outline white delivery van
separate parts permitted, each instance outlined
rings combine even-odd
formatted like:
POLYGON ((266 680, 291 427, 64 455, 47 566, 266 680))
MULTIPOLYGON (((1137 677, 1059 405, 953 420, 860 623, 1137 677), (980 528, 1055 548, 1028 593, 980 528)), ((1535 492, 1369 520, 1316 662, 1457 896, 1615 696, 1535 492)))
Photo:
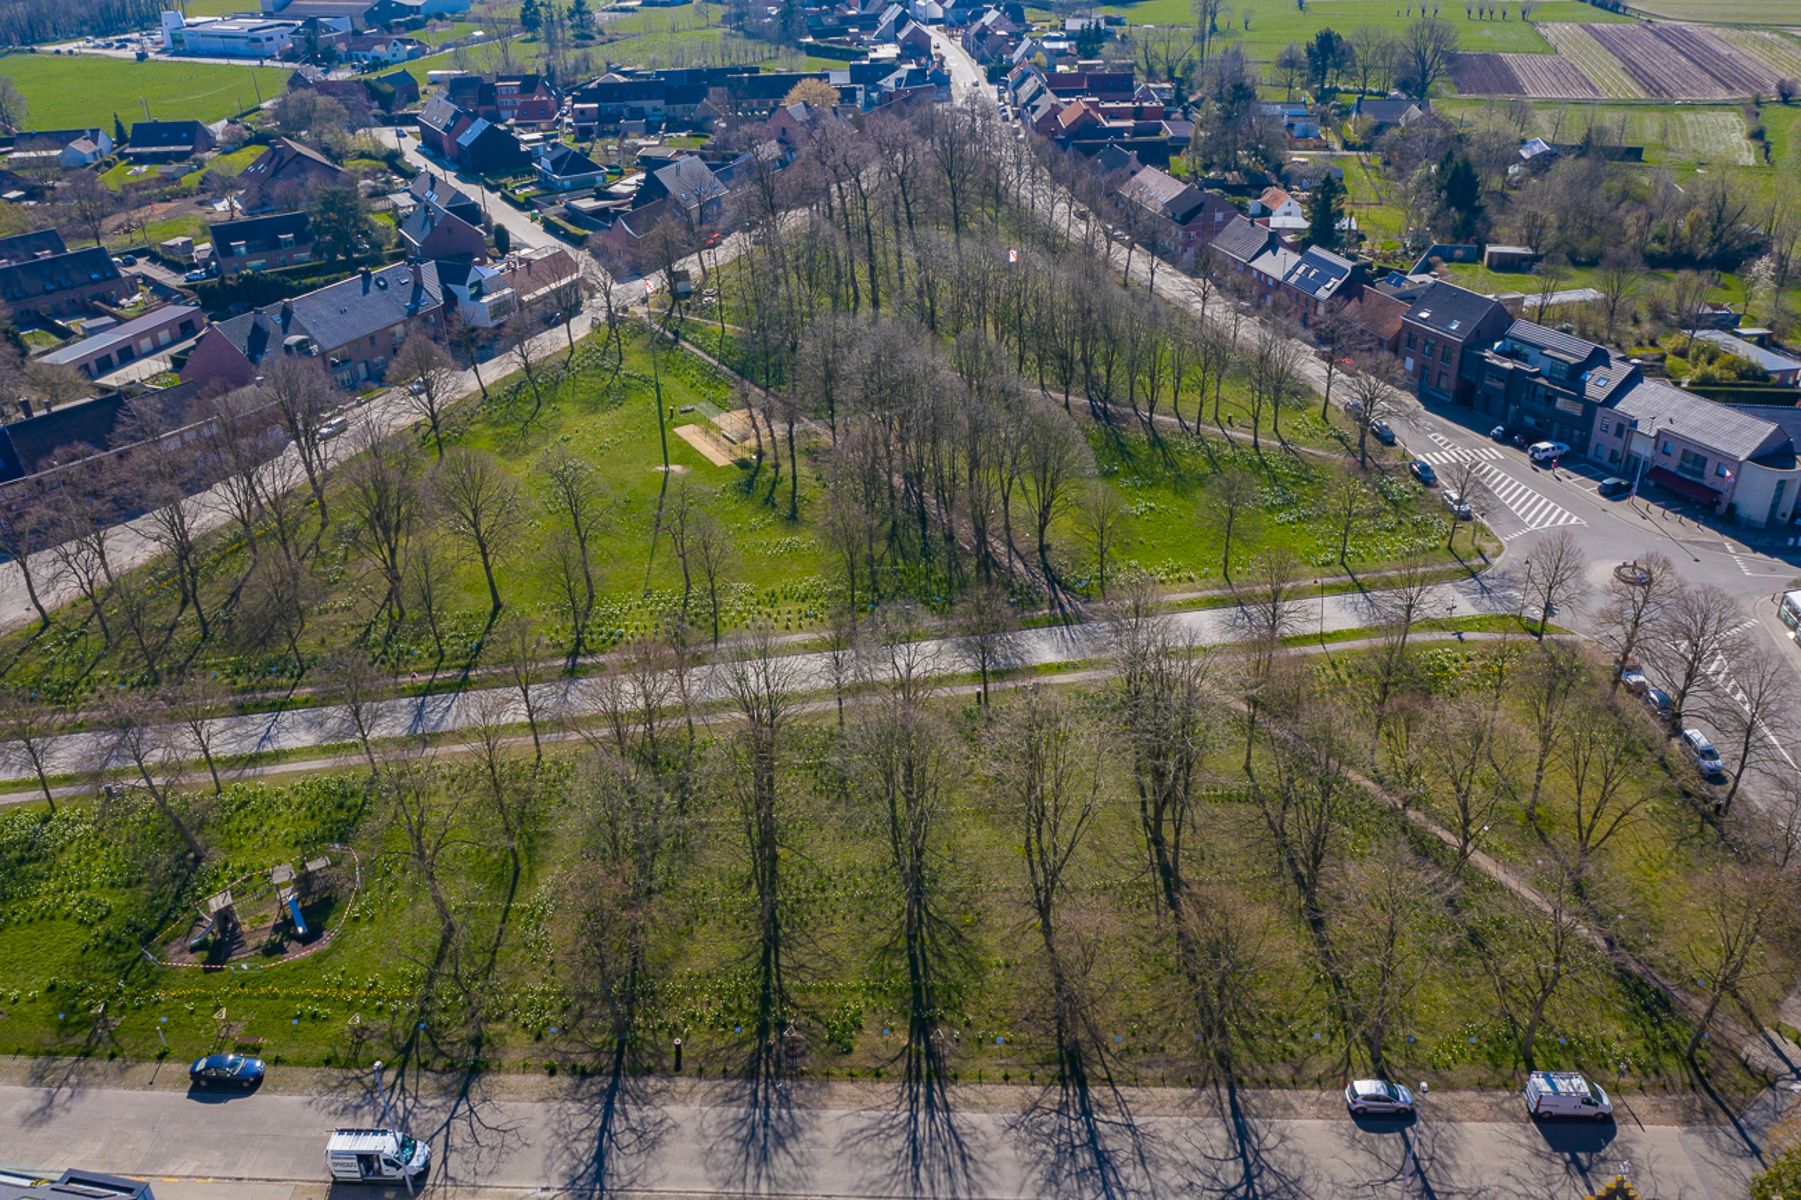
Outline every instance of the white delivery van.
POLYGON ((350 1182, 393 1182, 405 1178, 416 1179, 426 1171, 429 1161, 429 1145, 392 1129, 337 1129, 329 1141, 326 1154, 329 1173, 334 1180, 350 1182))
POLYGON ((1603 1090, 1579 1073, 1567 1072, 1532 1072, 1523 1089, 1527 1110, 1534 1117, 1568 1116, 1604 1120, 1612 1114, 1611 1103, 1603 1090))

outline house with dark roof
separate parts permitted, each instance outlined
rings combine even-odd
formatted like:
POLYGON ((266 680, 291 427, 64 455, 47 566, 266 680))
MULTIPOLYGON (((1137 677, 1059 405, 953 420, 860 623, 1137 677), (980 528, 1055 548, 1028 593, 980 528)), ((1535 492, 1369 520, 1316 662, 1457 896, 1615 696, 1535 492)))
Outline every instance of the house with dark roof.
POLYGON ((67 252, 67 246, 60 232, 53 227, 46 228, 0 238, 0 264, 9 264, 67 252))
POLYGON ((1529 441, 1552 440, 1566 443, 1578 454, 1589 454, 1589 439, 1597 423, 1597 412, 1641 379, 1639 367, 1600 345, 1524 320, 1513 320, 1496 343, 1474 357, 1472 405, 1504 424, 1525 433, 1529 441))
POLYGON ((397 225, 399 240, 409 258, 424 260, 455 259, 472 261, 486 257, 487 249, 486 236, 480 228, 428 201, 417 205, 411 213, 397 225))
POLYGON ((531 164, 529 153, 510 129, 479 117, 459 134, 455 141, 455 160, 463 169, 484 177, 508 176, 529 169, 531 164))
POLYGON ((1785 387, 1792 386, 1801 381, 1801 360, 1774 350, 1723 330, 1700 330, 1695 334, 1700 340, 1713 343, 1728 354, 1752 363, 1764 371, 1772 382, 1785 387))
POLYGON ((208 225, 216 261, 222 273, 229 276, 242 271, 278 269, 310 261, 314 255, 309 212, 297 211, 245 218, 208 225))
POLYGON ((212 129, 203 122, 192 120, 156 121, 148 120, 136 123, 131 128, 124 154, 127 159, 136 162, 173 162, 189 159, 216 147, 217 141, 212 129))
POLYGON ((539 156, 537 162, 538 175, 544 185, 554 191, 568 191, 597 186, 606 179, 606 169, 572 146, 561 141, 548 145, 539 156))
POLYGON ((829 72, 778 72, 729 76, 724 82, 722 89, 725 110, 741 116, 751 115, 766 116, 780 106, 794 86, 804 80, 815 79, 829 82, 829 72))
POLYGON ((1400 97, 1384 98, 1361 96, 1353 103, 1352 116, 1367 123, 1369 133, 1374 133, 1393 126, 1408 127, 1430 110, 1430 100, 1400 97))
POLYGON ((354 184, 356 178, 317 150, 285 138, 277 138, 236 177, 241 190, 239 202, 242 211, 249 213, 267 212, 305 207, 313 194, 322 188, 354 184))
POLYGON ((1437 280, 1423 291, 1403 318, 1398 353, 1406 381, 1423 400, 1466 403, 1475 391, 1474 370, 1481 357, 1500 337, 1514 318, 1493 298, 1437 280))
POLYGON ((1267 228, 1235 214, 1225 222, 1207 245, 1207 251, 1226 277, 1261 306, 1267 307, 1275 303, 1290 272, 1300 257, 1267 228))
POLYGON ((43 355, 41 362, 73 368, 91 379, 96 379, 199 334, 207 324, 206 316, 196 305, 168 304, 43 355))
POLYGON ((419 173, 409 184, 407 191, 418 204, 435 206, 473 225, 484 228, 488 225, 477 201, 454 185, 449 177, 427 170, 419 173))
POLYGON ((1611 404, 1598 411, 1588 457, 1640 482, 1642 490, 1660 489, 1752 526, 1783 525, 1793 518, 1797 491, 1801 491, 1801 461, 1797 461, 1795 436, 1801 436, 1801 410, 1720 404, 1658 380, 1645 379, 1622 391, 1611 404))
POLYGON ((499 76, 493 81, 495 106, 500 120, 529 128, 541 127, 556 121, 560 106, 560 96, 547 76, 533 73, 499 76))
POLYGON ((1124 179, 1116 191, 1121 201, 1148 220, 1156 252, 1187 269, 1192 267, 1198 254, 1239 212, 1223 195, 1200 188, 1153 166, 1138 166, 1136 158, 1114 148, 1109 149, 1125 158, 1124 179))
POLYGON ((193 349, 182 371, 183 381, 208 386, 238 387, 252 381, 265 359, 282 354, 321 358, 341 387, 350 388, 381 379, 389 362, 409 335, 435 336, 442 328, 443 296, 435 262, 397 264, 376 270, 365 269, 347 280, 211 325, 193 349))
POLYGON ((27 169, 36 162, 42 165, 73 169, 88 166, 112 153, 114 142, 110 132, 96 127, 84 129, 38 130, 22 132, 16 135, 8 161, 12 169, 27 169))
POLYGON ((1322 247, 1314 246, 1302 253, 1283 280, 1284 297, 1303 327, 1309 327, 1319 318, 1349 302, 1360 291, 1365 278, 1365 272, 1360 264, 1322 247))
POLYGON ((477 119, 461 109, 444 94, 434 96, 427 101, 418 117, 418 137, 422 148, 442 160, 453 163, 457 161, 457 140, 477 119))
POLYGON ((681 211, 693 225, 705 224, 717 219, 722 213, 728 190, 705 160, 693 155, 682 155, 665 164, 648 170, 637 194, 635 206, 640 207, 665 200, 681 211))
POLYGON ((136 285, 122 276, 106 248, 97 246, 61 253, 49 253, 0 265, 0 297, 15 315, 59 318, 80 314, 96 301, 117 304, 135 292, 136 285))

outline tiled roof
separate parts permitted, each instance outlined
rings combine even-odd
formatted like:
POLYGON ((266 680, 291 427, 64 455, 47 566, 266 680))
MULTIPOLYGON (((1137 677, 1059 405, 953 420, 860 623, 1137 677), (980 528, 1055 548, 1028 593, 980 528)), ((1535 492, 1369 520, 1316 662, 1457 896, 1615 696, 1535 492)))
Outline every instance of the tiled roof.
POLYGON ((1235 216, 1224 225, 1211 241, 1211 247, 1226 256, 1248 264, 1269 247, 1274 237, 1267 228, 1256 225, 1242 216, 1235 216))
POLYGON ((1584 362, 1602 348, 1595 343, 1519 318, 1510 325, 1504 336, 1509 340, 1536 346, 1577 363, 1584 362))
POLYGON ((51 255, 0 266, 0 298, 9 302, 22 303, 96 282, 120 279, 120 273, 105 247, 89 247, 66 253, 51 255))
POLYGON ((1792 357, 1762 347, 1724 331, 1716 330, 1699 330, 1697 336, 1722 348, 1732 355, 1756 364, 1771 373, 1793 371, 1801 367, 1801 362, 1792 357))
POLYGON ((67 252, 67 246, 59 231, 52 227, 0 238, 0 264, 39 258, 41 253, 60 254, 67 252))
POLYGON ((1441 281, 1432 284, 1418 299, 1408 313, 1407 320, 1461 340, 1469 335, 1479 321, 1501 307, 1493 298, 1441 281))
POLYGON ((442 293, 435 262, 420 264, 421 286, 416 290, 411 283, 412 265, 400 264, 374 271, 366 278, 359 275, 278 304, 270 305, 213 326, 254 363, 281 345, 286 336, 308 335, 321 351, 331 351, 441 305, 442 293))
POLYGON ((244 242, 247 253, 277 247, 284 235, 293 237, 296 242, 310 241, 310 217, 308 212, 300 211, 274 214, 210 224, 208 229, 215 247, 228 247, 235 242, 244 242))

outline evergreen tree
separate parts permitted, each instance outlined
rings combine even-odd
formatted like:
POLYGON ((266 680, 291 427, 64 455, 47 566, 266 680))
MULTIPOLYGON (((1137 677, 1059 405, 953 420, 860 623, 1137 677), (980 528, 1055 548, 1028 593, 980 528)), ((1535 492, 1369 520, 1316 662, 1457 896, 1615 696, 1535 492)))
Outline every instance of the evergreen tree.
POLYGON ((1345 189, 1332 173, 1326 173, 1313 190, 1310 201, 1308 244, 1329 249, 1337 249, 1339 236, 1339 223, 1342 219, 1345 189))
POLYGON ((127 136, 125 128, 116 111, 113 115, 114 119, 114 138, 115 146, 122 147, 127 140, 127 136))
POLYGON ((570 26, 579 33, 586 33, 591 29, 593 16, 586 0, 572 0, 568 10, 568 21, 570 26))
POLYGON ((519 22, 521 27, 526 33, 538 33, 543 21, 542 13, 538 0, 522 0, 519 12, 519 22))
POLYGON ((1448 150, 1436 168, 1436 182, 1443 206, 1452 219, 1454 236, 1465 238, 1473 236, 1481 221, 1484 207, 1482 203, 1480 178, 1467 156, 1448 150))

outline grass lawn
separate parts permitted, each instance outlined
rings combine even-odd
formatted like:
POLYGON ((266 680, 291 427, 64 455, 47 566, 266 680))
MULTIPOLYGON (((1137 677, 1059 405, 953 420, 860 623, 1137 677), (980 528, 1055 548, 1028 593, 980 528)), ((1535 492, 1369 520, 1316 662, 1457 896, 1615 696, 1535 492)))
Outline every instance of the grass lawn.
POLYGON ((264 99, 281 94, 288 72, 281 68, 148 61, 141 62, 97 56, 14 55, 5 57, 0 73, 10 77, 28 102, 31 126, 42 128, 99 126, 110 128, 115 114, 129 126, 144 117, 145 104, 152 119, 190 118, 209 122, 241 112, 258 104, 258 86, 264 99))
MULTIPOLYGON (((103 818, 85 801, 51 818, 24 806, 0 814, 0 954, 8 964, 0 1053, 156 1056, 160 1024, 176 1061, 250 1037, 275 1064, 392 1061, 401 1046, 441 1067, 468 1053, 460 1033, 477 1003, 485 1018, 484 1061, 501 1070, 592 1069, 600 1038, 570 997, 566 954, 585 935, 586 875, 573 875, 591 842, 583 790, 554 750, 532 792, 523 761, 503 781, 526 799, 517 890, 476 767, 436 767, 423 776, 429 818, 448 830, 439 861, 462 937, 494 952, 493 967, 467 993, 426 979, 439 928, 399 830, 356 772, 181 801, 210 855, 194 873, 176 864, 169 828, 149 804, 122 800, 103 818), (336 940, 310 957, 283 964, 252 954, 245 970, 205 972, 149 965, 138 947, 165 944, 212 891, 337 841, 356 849, 363 890, 322 917, 336 940)), ((1499 1013, 1491 979, 1526 979, 1538 953, 1536 912, 1474 871, 1446 884, 1447 855, 1363 792, 1349 792, 1336 808, 1321 922, 1311 927, 1237 757, 1238 721, 1222 714, 1213 724, 1199 775, 1188 875, 1208 903, 1228 903, 1257 965, 1244 1040, 1245 1084, 1336 1087, 1343 1059, 1367 1061, 1339 1024, 1333 985, 1359 995, 1369 982, 1353 972, 1328 985, 1321 941, 1351 965, 1379 909, 1364 894, 1397 874, 1404 882, 1402 995, 1385 1043, 1391 1071, 1440 1086, 1514 1086, 1521 1075, 1516 1028, 1499 1013)), ((808 1074, 870 1077, 891 1066, 904 1023, 907 984, 895 960, 897 889, 879 802, 836 785, 834 728, 829 718, 799 722, 785 737, 781 774, 782 874, 797 1016, 809 1039, 808 1074)), ((933 705, 944 726, 931 895, 964 952, 948 960, 942 996, 953 1067, 964 1081, 1036 1080, 1053 1055, 1042 1016, 1043 976, 1027 909, 1017 821, 992 771, 982 717, 948 700, 933 705)), ((646 1067, 663 1070, 670 1037, 685 1039, 687 1071, 716 1076, 734 1068, 755 1008, 751 902, 730 758, 703 727, 698 788, 667 820, 669 865, 647 914, 651 982, 643 998, 646 1067)), ((1157 919, 1126 757, 1116 739, 1100 741, 1097 811, 1069 869, 1065 917, 1081 935, 1096 1020, 1122 1082, 1180 1084, 1197 1072, 1194 1019, 1181 1002, 1167 925, 1157 919)), ((1600 853, 1591 903, 1639 953, 1669 965, 1706 934, 1694 913, 1710 870, 1724 860, 1716 836, 1679 804, 1662 801, 1600 853)), ((1685 1091, 1686 1021, 1582 945, 1546 1012, 1539 1061, 1612 1080, 1614 1063, 1628 1061, 1633 1089, 1685 1091)), ((1442 702, 1482 686, 1489 646, 1424 646, 1413 651, 1424 702, 1442 702)), ((1547 847, 1508 809, 1483 848, 1528 874, 1547 847)), ((1340 650, 1310 661, 1323 696, 1358 674, 1368 656, 1340 650)), ((1103 692, 1075 691, 1066 731, 1114 720, 1103 692)), ((1541 813, 1543 838, 1565 838, 1564 779, 1553 775, 1541 813)), ((1736 1099, 1751 1083, 1728 1060, 1712 1062, 1715 1085, 1736 1099)), ((1781 979, 1790 948, 1776 940, 1767 979, 1781 979)), ((1273 773, 1260 750, 1255 777, 1273 773)))
MULTIPOLYGON (((1751 167, 1762 162, 1749 138, 1739 105, 1706 106, 1623 102, 1605 103, 1534 102, 1527 134, 1562 143, 1578 143, 1590 127, 1604 131, 1609 140, 1625 145, 1643 145, 1647 165, 1723 165, 1751 167)), ((1446 99, 1437 106, 1447 114, 1472 121, 1495 110, 1492 104, 1446 99)), ((1765 110, 1786 126, 1795 110, 1772 105, 1765 110)))

